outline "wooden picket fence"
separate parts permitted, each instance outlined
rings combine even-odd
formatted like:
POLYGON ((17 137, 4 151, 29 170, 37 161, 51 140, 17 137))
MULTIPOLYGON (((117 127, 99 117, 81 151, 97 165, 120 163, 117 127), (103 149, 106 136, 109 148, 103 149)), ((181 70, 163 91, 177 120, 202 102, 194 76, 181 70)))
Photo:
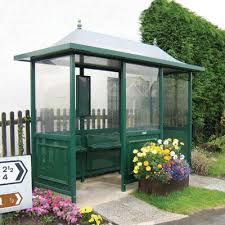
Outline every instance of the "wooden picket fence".
MULTIPOLYGON (((12 156, 26 154, 31 154, 31 144, 30 133, 31 129, 30 126, 31 120, 30 115, 30 111, 26 110, 24 115, 21 110, 16 113, 10 112, 8 117, 4 111, 1 115, 0 128, 1 135, 0 156, 12 156)), ((41 109, 37 114, 37 132, 64 132, 69 131, 69 109, 41 109)), ((86 117, 81 121, 79 117, 76 120, 75 126, 79 130, 82 122, 83 124, 85 130, 94 129, 119 128, 119 114, 118 110, 92 109, 90 116, 86 117)), ((149 112, 138 111, 131 109, 127 109, 127 128, 139 127, 143 127, 147 124, 155 122, 156 125, 159 122, 157 116, 149 121, 150 116, 149 112)), ((186 124, 185 113, 177 113, 173 115, 173 111, 169 110, 165 110, 164 125, 177 127, 181 127, 186 124)))
POLYGON ((2 138, 1 139, 2 144, 0 154, 2 156, 14 156, 17 154, 21 155, 24 154, 30 154, 31 152, 30 130, 30 113, 28 109, 27 111, 26 109, 24 117, 22 111, 18 111, 17 115, 16 116, 14 112, 10 112, 9 117, 9 119, 7 119, 7 115, 4 111, 1 115, 1 119, 0 123, 1 133, 2 138), (26 151, 24 151, 24 138, 25 140, 25 147, 26 151), (7 143, 8 139, 9 141, 9 146, 7 143), (7 133, 9 133, 9 136, 7 136, 7 133), (18 144, 16 145, 16 139, 18 144), (10 150, 9 152, 8 150, 8 146, 10 150), (24 134, 24 130, 25 128, 25 132, 24 134), (19 150, 19 152, 16 151, 19 150))

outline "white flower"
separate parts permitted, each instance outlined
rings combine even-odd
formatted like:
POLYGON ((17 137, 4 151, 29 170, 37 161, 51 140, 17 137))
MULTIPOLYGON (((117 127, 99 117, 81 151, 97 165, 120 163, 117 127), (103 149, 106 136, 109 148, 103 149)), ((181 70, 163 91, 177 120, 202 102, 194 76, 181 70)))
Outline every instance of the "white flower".
POLYGON ((180 142, 180 145, 184 145, 184 143, 182 142, 180 142))
POLYGON ((157 139, 159 140, 157 141, 160 146, 162 144, 162 140, 161 139, 157 139))
POLYGON ((185 156, 182 154, 181 156, 180 154, 180 159, 183 160, 184 160, 185 156))
POLYGON ((174 155, 173 158, 174 159, 176 160, 178 157, 177 155, 174 155))
POLYGON ((138 162, 137 164, 139 167, 142 166, 142 162, 138 162))
POLYGON ((164 140, 163 144, 166 145, 170 144, 169 143, 168 140, 164 140))
POLYGON ((173 152, 172 150, 170 153, 170 157, 171 155, 173 157, 175 154, 174 150, 173 152))
POLYGON ((179 139, 174 139, 172 144, 174 145, 172 146, 177 146, 179 141, 177 140, 179 139))

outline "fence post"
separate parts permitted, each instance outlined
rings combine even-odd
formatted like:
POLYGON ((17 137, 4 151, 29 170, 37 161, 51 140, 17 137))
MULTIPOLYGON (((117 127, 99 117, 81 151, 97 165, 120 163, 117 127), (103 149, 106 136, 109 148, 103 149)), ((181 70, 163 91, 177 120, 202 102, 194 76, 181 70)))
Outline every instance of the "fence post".
POLYGON ((97 109, 97 129, 100 129, 101 127, 100 113, 100 109, 97 109))
POLYGON ((95 129, 95 109, 92 109, 92 129, 95 129))
POLYGON ((26 152, 29 156, 31 152, 30 149, 31 144, 30 143, 30 114, 29 110, 26 110, 25 113, 25 119, 26 135, 26 152))
POLYGON ((102 128, 105 129, 106 127, 106 111, 104 108, 102 111, 102 128))
POLYGON ((51 108, 49 114, 50 119, 49 117, 50 121, 50 132, 54 132, 55 131, 54 126, 55 128, 54 123, 54 110, 55 109, 51 108))
POLYGON ((3 157, 7 156, 7 146, 6 131, 6 113, 3 112, 2 115, 2 152, 3 150, 2 155, 3 157))
POLYGON ((62 121, 63 125, 63 131, 67 131, 67 113, 65 107, 63 110, 63 123, 62 121))
POLYGON ((14 116, 14 112, 10 112, 10 146, 11 150, 10 153, 11 151, 11 156, 15 156, 15 127, 14 116))
POLYGON ((24 136, 23 135, 23 125, 22 116, 22 112, 20 111, 18 111, 18 145, 19 155, 23 155, 24 151, 23 140, 24 136))
POLYGON ((60 113, 60 109, 57 109, 57 113, 56 111, 57 114, 56 119, 56 123, 57 131, 60 131, 61 129, 61 120, 60 113))

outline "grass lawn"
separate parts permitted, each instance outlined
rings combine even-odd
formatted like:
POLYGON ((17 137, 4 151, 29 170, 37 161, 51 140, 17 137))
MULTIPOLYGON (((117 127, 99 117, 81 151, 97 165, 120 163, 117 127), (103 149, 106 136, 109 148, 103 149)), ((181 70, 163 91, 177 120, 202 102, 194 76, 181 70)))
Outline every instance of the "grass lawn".
POLYGON ((205 209, 225 204, 225 192, 224 192, 202 188, 192 187, 188 187, 182 191, 174 192, 167 196, 157 196, 144 193, 136 191, 133 194, 135 197, 159 208, 168 211, 183 214, 189 214, 205 209))
POLYGON ((220 153, 215 153, 211 155, 211 158, 209 168, 209 175, 212 176, 221 177, 225 177, 225 153, 224 151, 220 153))

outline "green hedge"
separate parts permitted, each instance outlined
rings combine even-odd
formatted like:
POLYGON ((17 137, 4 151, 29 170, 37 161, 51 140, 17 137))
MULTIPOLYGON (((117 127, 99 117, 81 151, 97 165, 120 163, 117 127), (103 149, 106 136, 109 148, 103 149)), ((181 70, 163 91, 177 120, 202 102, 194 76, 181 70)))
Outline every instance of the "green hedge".
POLYGON ((210 136, 220 131, 220 119, 224 108, 225 98, 225 32, 174 1, 164 0, 154 0, 149 8, 143 11, 140 18, 141 24, 141 33, 143 42, 152 44, 154 38, 157 39, 158 46, 176 58, 191 64, 194 64, 203 66, 207 69, 204 73, 194 74, 193 85, 193 131, 194 141, 201 142, 205 140, 210 136))

